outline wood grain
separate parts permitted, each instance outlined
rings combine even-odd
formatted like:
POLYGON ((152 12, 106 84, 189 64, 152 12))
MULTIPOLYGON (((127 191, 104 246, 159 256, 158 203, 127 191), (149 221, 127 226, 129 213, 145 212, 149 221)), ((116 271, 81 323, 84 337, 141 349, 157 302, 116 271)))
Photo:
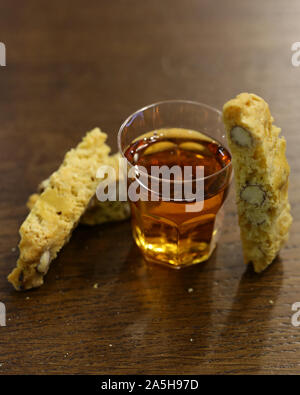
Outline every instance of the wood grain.
POLYGON ((25 373, 187 373, 193 374, 210 373, 300 373, 300 329, 291 325, 291 305, 300 300, 299 242, 300 222, 299 179, 300 69, 291 65, 291 44, 300 40, 300 5, 298 1, 237 1, 155 0, 73 1, 14 1, 0 2, 0 39, 7 47, 7 67, 0 67, 0 256, 0 299, 7 307, 7 326, 0 328, 0 374, 25 373), (180 98, 195 100, 221 108, 224 102, 241 91, 250 91, 263 96, 270 104, 272 112, 288 141, 288 158, 292 169, 290 193, 294 219, 290 241, 277 261, 259 277, 243 265, 233 194, 229 198, 224 233, 214 254, 208 262, 182 271, 174 271, 145 263, 133 243, 128 222, 94 227, 79 227, 52 267, 42 288, 26 293, 16 293, 5 279, 17 259, 18 229, 26 215, 25 201, 38 183, 57 168, 66 150, 77 143, 85 131, 97 125, 109 134, 109 143, 116 150, 116 132, 125 117, 141 106, 163 99, 180 98))

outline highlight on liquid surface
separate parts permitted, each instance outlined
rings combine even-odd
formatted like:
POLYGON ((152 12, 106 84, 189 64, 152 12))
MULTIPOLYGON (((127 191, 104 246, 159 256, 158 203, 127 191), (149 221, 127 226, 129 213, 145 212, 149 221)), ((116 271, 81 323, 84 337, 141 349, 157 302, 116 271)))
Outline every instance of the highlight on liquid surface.
POLYGON ((131 202, 133 230, 133 235, 137 244, 142 251, 146 259, 154 262, 167 264, 177 268, 207 260, 215 246, 217 232, 216 215, 224 201, 227 193, 231 174, 231 166, 227 166, 231 160, 230 153, 218 142, 202 133, 185 129, 171 128, 152 131, 134 140, 125 152, 125 156, 132 165, 144 166, 151 175, 151 166, 180 166, 183 170, 183 166, 192 166, 194 177, 196 173, 196 166, 203 166, 205 179, 204 186, 204 208, 199 212, 190 212, 186 210, 186 204, 195 204, 184 201, 143 201, 131 202))

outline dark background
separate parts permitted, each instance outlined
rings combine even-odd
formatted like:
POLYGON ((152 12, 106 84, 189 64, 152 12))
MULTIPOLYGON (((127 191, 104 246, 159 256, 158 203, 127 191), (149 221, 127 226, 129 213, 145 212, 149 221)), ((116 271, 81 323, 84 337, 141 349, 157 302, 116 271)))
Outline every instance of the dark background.
POLYGON ((300 39, 300 1, 201 1, 192 0, 34 1, 8 0, 0 2, 0 39, 7 47, 7 67, 0 67, 0 298, 7 308, 7 327, 0 327, 0 373, 269 373, 298 373, 300 369, 300 329, 291 325, 291 305, 300 300, 299 181, 300 68, 293 67, 291 45, 300 39), (88 129, 99 126, 109 134, 109 142, 116 151, 116 134, 122 121, 136 109, 158 100, 177 98, 195 100, 221 108, 224 102, 242 91, 257 93, 268 101, 277 124, 281 126, 288 142, 287 153, 291 168, 290 198, 293 208, 294 222, 289 243, 272 266, 261 275, 256 275, 243 264, 233 193, 229 199, 224 233, 216 251, 208 262, 178 272, 144 263, 132 241, 129 222, 93 227, 79 227, 52 266, 43 287, 27 293, 16 293, 5 279, 17 259, 18 228, 27 214, 25 203, 38 184, 59 166, 65 152, 77 143, 88 129))

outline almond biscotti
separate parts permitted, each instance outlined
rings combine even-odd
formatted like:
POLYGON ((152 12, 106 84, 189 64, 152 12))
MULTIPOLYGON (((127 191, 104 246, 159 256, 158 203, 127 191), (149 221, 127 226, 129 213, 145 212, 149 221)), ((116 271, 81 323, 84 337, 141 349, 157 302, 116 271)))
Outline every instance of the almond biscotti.
POLYGON ((50 264, 60 250, 69 239, 80 218, 85 211, 91 199, 95 194, 99 181, 96 177, 97 170, 101 165, 109 163, 109 154, 110 148, 105 143, 106 135, 97 128, 87 134, 78 146, 67 153, 61 166, 50 178, 48 184, 36 201, 31 211, 20 228, 21 240, 19 246, 20 254, 16 267, 7 278, 17 290, 25 290, 42 285, 50 264))
MULTIPOLYGON (((80 223, 87 225, 96 225, 108 222, 112 222, 121 221, 125 220, 129 218, 131 213, 130 206, 128 201, 109 201, 109 200, 102 202, 97 199, 97 196, 94 196, 90 202, 88 207, 86 211, 81 218, 80 223)), ((118 193, 119 183, 123 181, 124 177, 124 174, 120 175, 119 168, 119 160, 122 156, 118 153, 109 157, 109 162, 108 164, 114 168, 116 176, 116 180, 112 179, 112 183, 116 182, 117 190, 117 195, 118 193)))
POLYGON ((288 233, 292 220, 288 198, 288 181, 290 169, 285 155, 286 143, 285 139, 279 136, 281 130, 273 124, 273 118, 270 113, 268 105, 263 99, 253 94, 243 93, 225 104, 223 108, 223 118, 227 134, 228 143, 232 154, 232 162, 235 174, 236 198, 238 208, 239 222, 245 263, 252 262, 256 272, 261 272, 272 262, 288 238, 288 233))
MULTIPOLYGON (((113 222, 127 220, 130 216, 130 207, 128 201, 108 201, 100 202, 97 198, 95 194, 88 205, 86 210, 80 219, 80 223, 86 225, 97 225, 108 222, 113 222)), ((39 196, 45 189, 49 184, 50 180, 46 179, 39 185, 38 189, 38 193, 32 194, 29 198, 27 203, 27 207, 31 210, 39 197, 39 196)), ((116 179, 111 181, 119 183, 119 160, 121 157, 121 155, 117 153, 109 157, 109 165, 115 169, 116 179)))

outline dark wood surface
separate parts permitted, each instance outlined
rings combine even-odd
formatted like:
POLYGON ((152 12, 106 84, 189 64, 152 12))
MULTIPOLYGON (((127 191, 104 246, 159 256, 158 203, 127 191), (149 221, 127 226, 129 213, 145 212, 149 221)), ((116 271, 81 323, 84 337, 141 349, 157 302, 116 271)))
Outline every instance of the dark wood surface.
POLYGON ((300 276, 299 125, 300 69, 291 65, 291 44, 300 40, 300 5, 299 1, 202 1, 158 0, 68 1, 56 0, 51 2, 6 0, 0 3, 0 40, 7 45, 7 67, 0 67, 0 299, 7 307, 7 327, 0 327, 0 373, 124 373, 266 373, 300 373, 300 329, 291 325, 291 305, 300 300, 300 276), (43 287, 27 293, 16 293, 5 278, 17 259, 18 228, 27 214, 25 202, 40 181, 57 168, 66 150, 75 145, 86 131, 98 125, 109 134, 109 142, 116 151, 116 132, 125 117, 141 106, 163 99, 180 98, 195 100, 221 108, 223 103, 241 91, 250 91, 263 96, 269 103, 277 124, 281 126, 288 143, 288 158, 292 169, 290 193, 294 219, 290 240, 277 261, 260 276, 244 266, 232 192, 229 199, 224 233, 214 254, 208 262, 179 272, 146 264, 133 244, 129 222, 92 227, 80 226, 52 266, 43 287))

